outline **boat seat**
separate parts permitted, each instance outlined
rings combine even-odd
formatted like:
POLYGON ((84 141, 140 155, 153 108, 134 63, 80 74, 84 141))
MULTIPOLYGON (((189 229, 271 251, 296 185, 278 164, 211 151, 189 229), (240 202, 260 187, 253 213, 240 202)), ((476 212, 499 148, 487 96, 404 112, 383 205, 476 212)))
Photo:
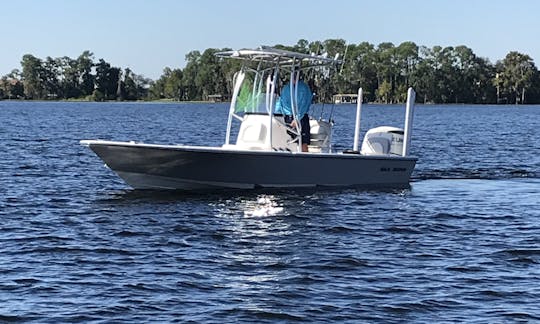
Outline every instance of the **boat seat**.
POLYGON ((266 125, 259 123, 247 123, 242 125, 237 138, 236 146, 238 149, 255 150, 265 150, 269 149, 267 142, 267 138, 268 134, 266 125))
POLYGON ((264 142, 266 138, 266 126, 261 124, 250 124, 252 125, 248 125, 242 129, 240 133, 239 140, 243 141, 244 142, 264 142))

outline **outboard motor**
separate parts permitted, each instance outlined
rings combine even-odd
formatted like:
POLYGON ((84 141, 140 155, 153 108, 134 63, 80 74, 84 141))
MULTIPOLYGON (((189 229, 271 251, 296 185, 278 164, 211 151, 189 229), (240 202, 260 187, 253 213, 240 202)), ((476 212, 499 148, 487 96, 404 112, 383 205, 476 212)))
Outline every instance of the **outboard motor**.
POLYGON ((359 153, 366 155, 386 155, 390 154, 397 155, 402 155, 403 151, 404 130, 399 128, 386 126, 380 126, 382 127, 371 128, 366 134, 362 143, 361 152, 359 153))

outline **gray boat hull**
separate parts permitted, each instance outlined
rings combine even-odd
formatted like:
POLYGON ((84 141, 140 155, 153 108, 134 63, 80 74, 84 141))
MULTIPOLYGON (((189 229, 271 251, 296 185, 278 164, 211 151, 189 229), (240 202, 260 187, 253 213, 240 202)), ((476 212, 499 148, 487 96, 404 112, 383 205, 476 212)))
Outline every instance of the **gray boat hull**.
POLYGON ((276 188, 312 187, 320 186, 331 187, 379 187, 405 188, 409 186, 409 180, 417 159, 413 157, 389 156, 366 156, 357 154, 327 153, 302 153, 292 152, 236 150, 217 147, 208 147, 142 144, 140 143, 93 140, 80 142, 90 147, 100 158, 128 184, 135 189, 173 189, 180 190, 239 189, 249 189, 261 187, 276 188))

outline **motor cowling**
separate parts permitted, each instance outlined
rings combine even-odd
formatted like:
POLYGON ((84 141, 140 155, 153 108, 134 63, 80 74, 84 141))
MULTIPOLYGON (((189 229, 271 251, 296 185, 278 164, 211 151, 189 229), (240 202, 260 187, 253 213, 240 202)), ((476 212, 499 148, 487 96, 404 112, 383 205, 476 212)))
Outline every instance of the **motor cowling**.
POLYGON ((369 129, 363 139, 361 150, 361 154, 368 155, 386 155, 390 154, 395 155, 402 155, 403 151, 404 133, 403 129, 394 127, 384 126, 369 129))

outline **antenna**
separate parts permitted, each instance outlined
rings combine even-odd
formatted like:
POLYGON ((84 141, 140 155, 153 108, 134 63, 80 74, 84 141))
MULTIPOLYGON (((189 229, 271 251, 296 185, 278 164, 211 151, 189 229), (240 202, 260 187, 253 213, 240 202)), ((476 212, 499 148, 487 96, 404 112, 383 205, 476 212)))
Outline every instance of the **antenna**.
MULTIPOLYGON (((348 46, 350 45, 346 44, 345 49, 344 55, 343 57, 343 61, 341 66, 340 71, 339 73, 341 74, 342 73, 345 62, 346 54, 347 56, 348 46)), ((337 57, 336 58, 337 60, 337 57)))

